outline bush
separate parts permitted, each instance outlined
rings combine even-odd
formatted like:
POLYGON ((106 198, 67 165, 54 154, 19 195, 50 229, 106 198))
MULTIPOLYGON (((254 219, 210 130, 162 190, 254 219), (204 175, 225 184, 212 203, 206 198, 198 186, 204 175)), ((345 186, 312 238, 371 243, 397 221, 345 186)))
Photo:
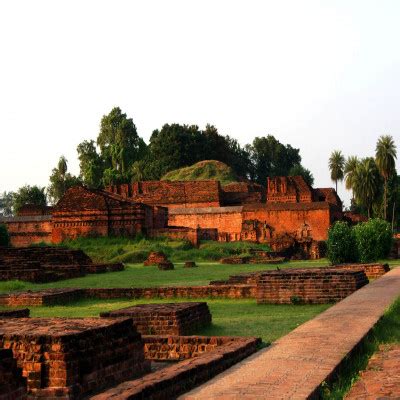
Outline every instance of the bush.
POLYGON ((0 224, 0 246, 8 246, 10 243, 10 239, 6 224, 0 224))
POLYGON ((328 231, 327 250, 327 254, 328 258, 332 264, 336 264, 348 262, 353 262, 357 260, 356 243, 354 233, 350 226, 346 222, 340 221, 336 221, 328 231))
POLYGON ((384 220, 378 219, 372 219, 368 221, 357 225, 353 228, 355 235, 359 261, 362 262, 373 262, 387 257, 391 249, 392 243, 392 234, 390 224, 384 220))

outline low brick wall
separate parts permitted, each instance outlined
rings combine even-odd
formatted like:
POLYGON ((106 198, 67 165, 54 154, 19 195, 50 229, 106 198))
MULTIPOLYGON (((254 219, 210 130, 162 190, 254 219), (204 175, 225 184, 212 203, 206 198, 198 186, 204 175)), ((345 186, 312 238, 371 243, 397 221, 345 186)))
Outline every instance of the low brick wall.
MULTIPOLYGON (((243 359, 256 352, 261 341, 259 338, 218 338, 182 337, 180 338, 172 338, 171 341, 175 341, 179 348, 179 343, 185 342, 200 347, 209 341, 209 351, 204 352, 193 358, 185 360, 153 373, 149 374, 142 378, 125 382, 98 395, 92 397, 92 400, 104 400, 108 399, 115 400, 140 400, 147 399, 151 400, 174 399, 179 395, 195 387, 217 375, 243 359), (220 345, 215 346, 210 342, 218 342, 218 340, 224 341, 220 345)), ((144 337, 145 342, 150 339, 152 344, 159 342, 158 347, 167 339, 160 337, 150 338, 144 337)), ((176 359, 174 355, 171 359, 176 359)))
POLYGON ((146 304, 123 308, 122 309, 101 313, 100 317, 128 317, 132 318, 138 332, 142 334, 153 335, 187 335, 193 333, 198 329, 211 323, 212 318, 206 302, 185 302, 187 303, 146 304))
POLYGON ((84 289, 86 297, 102 299, 125 298, 144 298, 148 299, 157 298, 227 298, 232 299, 255 298, 256 294, 256 289, 254 285, 229 285, 213 286, 209 285, 207 286, 189 286, 138 288, 92 288, 84 289))
POLYGON ((22 375, 21 369, 17 368, 17 364, 10 349, 0 349, 0 400, 25 400, 27 397, 26 382, 22 375))
POLYGON ((257 304, 269 303, 276 304, 304 303, 309 304, 322 304, 340 301, 368 283, 368 279, 365 274, 361 269, 355 270, 320 268, 316 269, 289 269, 278 271, 270 271, 257 275, 257 304))
POLYGON ((147 336, 142 336, 145 344, 144 349, 146 359, 156 361, 179 361, 197 357, 205 353, 212 351, 218 347, 235 341, 238 338, 232 337, 228 337, 216 336, 212 337, 202 336, 169 336, 155 335, 147 336))
POLYGON ((36 306, 62 304, 66 304, 78 300, 84 296, 84 289, 72 289, 64 288, 62 289, 52 289, 35 291, 13 292, 0 295, 0 305, 16 307, 17 306, 36 306))
POLYGON ((375 279, 380 277, 389 271, 390 271, 390 268, 388 264, 373 263, 363 264, 356 263, 354 264, 344 264, 334 265, 334 268, 341 269, 351 270, 362 269, 365 273, 369 280, 370 279, 375 279))
POLYGON ((27 308, 23 308, 25 309, 9 310, 0 310, 0 319, 3 318, 28 318, 30 314, 30 310, 27 308))
POLYGON ((140 335, 135 329, 131 319, 107 319, 95 318, 73 319, 24 318, 4 320, 0 326, 0 348, 11 349, 19 367, 23 369, 23 376, 27 378, 27 387, 30 398, 46 398, 79 399, 95 391, 114 385, 149 371, 150 366, 144 357, 143 343, 140 335))

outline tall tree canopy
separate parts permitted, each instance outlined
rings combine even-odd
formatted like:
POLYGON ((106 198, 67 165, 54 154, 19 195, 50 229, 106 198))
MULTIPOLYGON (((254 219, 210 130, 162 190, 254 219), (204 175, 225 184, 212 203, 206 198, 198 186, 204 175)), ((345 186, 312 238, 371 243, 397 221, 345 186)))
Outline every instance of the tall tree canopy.
POLYGON ((378 140, 376 147, 375 161, 379 171, 384 181, 384 198, 383 202, 384 214, 384 219, 387 219, 388 191, 388 181, 391 176, 395 173, 395 162, 397 154, 396 147, 392 136, 388 135, 382 135, 378 140))
POLYGON ((14 196, 13 207, 14 213, 18 213, 22 206, 29 204, 45 207, 47 204, 47 200, 44 187, 32 186, 26 185, 18 189, 14 196))
POLYGON ((104 163, 101 157, 97 152, 96 147, 94 140, 89 141, 85 140, 77 146, 78 157, 80 165, 80 178, 85 185, 91 188, 97 188, 101 187, 104 169, 104 163))
POLYGON ((302 176, 305 181, 311 186, 313 186, 314 182, 314 177, 310 170, 306 169, 305 167, 300 164, 296 164, 295 166, 291 168, 289 172, 289 176, 302 176))
POLYGON ((50 200, 53 204, 57 203, 64 194, 69 188, 80 184, 81 183, 80 179, 68 173, 68 163, 65 157, 61 156, 57 164, 57 167, 52 170, 52 173, 49 179, 50 181, 47 191, 50 200))
POLYGON ((142 138, 138 136, 135 124, 131 118, 127 118, 127 115, 121 111, 120 107, 114 107, 108 115, 104 115, 101 120, 100 131, 97 139, 97 143, 100 148, 101 156, 105 163, 106 168, 113 169, 123 176, 127 176, 133 163, 143 157, 146 150, 146 145, 142 138))
POLYGON ((282 144, 273 135, 269 135, 266 137, 256 137, 251 145, 246 146, 251 162, 251 168, 250 175, 252 179, 261 184, 265 185, 267 177, 282 176, 287 176, 293 167, 301 163, 301 158, 299 153, 299 149, 293 148, 290 144, 286 145, 282 144))
POLYGON ((13 204, 15 193, 13 192, 8 192, 4 191, 0 196, 0 216, 6 216, 4 217, 12 216, 13 214, 13 204))
POLYGON ((344 177, 344 171, 345 159, 341 151, 337 150, 333 151, 329 159, 329 167, 331 175, 331 180, 335 182, 336 191, 337 193, 337 183, 338 181, 342 181, 344 177))

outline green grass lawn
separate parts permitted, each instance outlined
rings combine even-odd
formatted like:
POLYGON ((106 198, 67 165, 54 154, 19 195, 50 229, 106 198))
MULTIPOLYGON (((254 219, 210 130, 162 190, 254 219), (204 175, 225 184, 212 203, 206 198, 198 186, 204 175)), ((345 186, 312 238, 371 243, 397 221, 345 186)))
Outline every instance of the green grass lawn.
POLYGON ((100 274, 90 274, 83 277, 41 284, 17 281, 10 281, 0 282, 0 293, 16 290, 35 290, 45 288, 77 287, 84 288, 111 287, 137 287, 182 286, 189 285, 193 286, 208 285, 211 280, 223 280, 234 274, 264 270, 272 270, 278 267, 282 269, 286 268, 315 267, 327 265, 327 261, 323 259, 312 261, 295 261, 282 264, 273 264, 269 265, 255 264, 233 265, 205 262, 198 263, 198 268, 183 268, 183 262, 175 263, 175 270, 163 271, 158 270, 157 266, 143 266, 143 264, 127 264, 124 271, 104 273, 100 274))
MULTIPOLYGON (((211 299, 201 300, 199 301, 207 301, 212 315, 213 321, 211 326, 199 330, 194 333, 201 335, 236 336, 252 336, 261 337, 265 343, 269 343, 284 335, 329 307, 329 305, 257 305, 254 299, 233 300, 211 299)), ((160 299, 148 300, 141 299, 135 300, 120 299, 112 300, 92 300, 86 299, 69 304, 49 307, 44 306, 36 307, 30 307, 32 317, 88 317, 99 316, 100 312, 112 310, 137 304, 150 303, 166 303, 171 302, 194 301, 193 299, 168 299, 164 300, 160 299)))

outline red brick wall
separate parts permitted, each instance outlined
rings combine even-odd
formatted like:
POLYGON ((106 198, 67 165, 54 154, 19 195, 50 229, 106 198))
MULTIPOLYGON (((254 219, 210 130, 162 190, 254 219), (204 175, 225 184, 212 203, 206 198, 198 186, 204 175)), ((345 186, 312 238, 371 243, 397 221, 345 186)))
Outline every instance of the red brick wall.
POLYGON ((51 216, 47 217, 22 217, 10 218, 4 219, 10 235, 11 245, 18 247, 25 246, 36 243, 44 242, 51 243, 52 227, 51 216))

